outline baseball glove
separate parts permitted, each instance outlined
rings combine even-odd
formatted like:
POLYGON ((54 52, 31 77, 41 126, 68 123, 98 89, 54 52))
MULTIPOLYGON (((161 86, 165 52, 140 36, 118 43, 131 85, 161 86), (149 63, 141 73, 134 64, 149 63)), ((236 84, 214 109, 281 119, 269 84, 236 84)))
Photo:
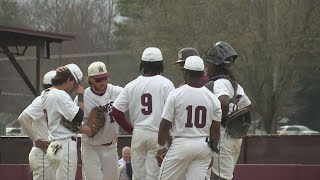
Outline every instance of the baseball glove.
POLYGON ((160 167, 165 156, 167 152, 167 150, 168 149, 165 148, 157 150, 156 158, 159 166, 160 167))
POLYGON ((92 135, 91 137, 95 136, 104 125, 106 121, 105 112, 104 114, 104 109, 101 107, 96 107, 91 110, 91 111, 88 118, 87 125, 91 130, 92 131, 92 135))
POLYGON ((61 124, 66 128, 75 133, 79 133, 80 132, 79 125, 80 127, 80 123, 76 122, 74 122, 67 120, 66 120, 63 116, 60 121, 61 124))
POLYGON ((251 124, 250 110, 248 108, 244 108, 239 110, 238 110, 233 113, 230 115, 229 116, 226 122, 226 130, 232 137, 237 138, 242 138, 246 136, 249 128, 251 124))

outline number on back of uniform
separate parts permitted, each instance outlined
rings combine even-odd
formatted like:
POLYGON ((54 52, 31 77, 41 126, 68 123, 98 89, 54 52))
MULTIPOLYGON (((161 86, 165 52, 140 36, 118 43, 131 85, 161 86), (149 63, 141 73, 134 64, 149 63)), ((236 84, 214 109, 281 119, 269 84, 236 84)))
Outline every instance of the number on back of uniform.
POLYGON ((150 115, 152 112, 152 98, 151 94, 147 93, 146 93, 142 95, 141 98, 141 104, 143 107, 141 109, 142 114, 146 115, 150 115))
POLYGON ((207 109, 203 106, 197 106, 194 110, 192 105, 190 105, 186 107, 187 113, 187 122, 185 123, 185 127, 190 128, 192 128, 194 126, 198 128, 202 128, 205 127, 206 123, 206 117, 207 109), (194 119, 194 122, 191 121, 194 119))

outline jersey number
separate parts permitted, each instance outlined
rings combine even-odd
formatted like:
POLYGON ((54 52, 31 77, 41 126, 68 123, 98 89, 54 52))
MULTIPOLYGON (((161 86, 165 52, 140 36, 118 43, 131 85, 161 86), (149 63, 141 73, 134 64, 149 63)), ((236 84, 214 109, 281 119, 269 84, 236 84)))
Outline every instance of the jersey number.
POLYGON ((201 128, 205 127, 206 123, 206 115, 207 109, 203 106, 198 106, 195 108, 194 119, 194 124, 193 124, 192 120, 193 114, 193 107, 190 105, 186 107, 187 113, 187 122, 185 123, 185 127, 190 128, 192 128, 195 124, 195 127, 200 128, 201 128))
POLYGON ((141 105, 144 106, 141 110, 142 114, 146 115, 150 115, 152 112, 152 98, 151 94, 147 93, 146 93, 142 95, 141 98, 141 105))

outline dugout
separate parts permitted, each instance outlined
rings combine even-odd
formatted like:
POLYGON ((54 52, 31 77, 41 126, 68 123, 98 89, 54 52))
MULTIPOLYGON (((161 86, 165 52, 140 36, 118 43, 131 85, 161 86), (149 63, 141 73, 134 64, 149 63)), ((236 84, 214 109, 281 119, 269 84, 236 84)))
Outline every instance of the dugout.
POLYGON ((40 63, 41 59, 46 58, 50 58, 50 43, 61 43, 64 41, 69 41, 73 40, 76 36, 69 34, 65 34, 55 33, 44 31, 40 31, 22 28, 13 27, 0 25, 0 52, 7 56, 10 61, 26 84, 32 93, 36 96, 38 96, 40 92, 40 63), (29 46, 35 46, 36 48, 36 81, 35 86, 33 85, 25 73, 23 69, 16 60, 15 56, 24 56, 29 46), (20 53, 19 47, 24 47, 20 53), (12 48, 9 49, 9 47, 14 47, 12 48), (13 49, 16 51, 14 53, 13 49))

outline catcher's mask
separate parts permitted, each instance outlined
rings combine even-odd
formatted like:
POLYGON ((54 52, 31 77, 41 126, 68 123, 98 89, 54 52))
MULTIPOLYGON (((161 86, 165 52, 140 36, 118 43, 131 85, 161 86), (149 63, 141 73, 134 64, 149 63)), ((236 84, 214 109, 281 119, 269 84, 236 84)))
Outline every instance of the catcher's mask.
POLYGON ((234 62, 237 59, 238 55, 234 49, 227 43, 223 41, 219 41, 207 50, 203 56, 203 60, 209 63, 217 65, 222 65, 227 68, 231 67, 231 66, 234 62))

